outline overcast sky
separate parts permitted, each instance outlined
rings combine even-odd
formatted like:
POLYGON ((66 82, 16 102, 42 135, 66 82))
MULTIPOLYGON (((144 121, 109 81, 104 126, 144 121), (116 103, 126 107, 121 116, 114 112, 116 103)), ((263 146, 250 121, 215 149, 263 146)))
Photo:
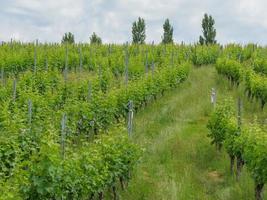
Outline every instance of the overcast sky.
POLYGON ((222 43, 234 42, 243 43, 253 42, 263 44, 267 44, 267 0, 0 0, 0 41, 14 39, 25 41, 32 41, 38 38, 42 42, 59 42, 65 32, 70 32, 74 33, 76 41, 88 42, 92 32, 96 32, 105 42, 116 43, 122 43, 126 41, 131 41, 131 28, 132 22, 140 16, 146 20, 146 26, 147 42, 155 41, 159 43, 162 33, 162 25, 165 19, 169 18, 174 28, 174 38, 175 42, 179 42, 183 41, 187 43, 197 41, 201 31, 201 20, 205 12, 212 15, 215 20, 217 32, 217 40, 222 43))

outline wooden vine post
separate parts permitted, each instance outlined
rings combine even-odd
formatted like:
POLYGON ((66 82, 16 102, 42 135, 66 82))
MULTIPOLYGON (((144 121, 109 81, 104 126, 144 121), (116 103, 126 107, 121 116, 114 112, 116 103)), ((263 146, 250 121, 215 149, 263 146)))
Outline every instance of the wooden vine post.
POLYGON ((214 109, 216 105, 216 92, 215 88, 212 88, 211 95, 211 102, 213 106, 214 109))
POLYGON ((45 58, 45 70, 48 71, 48 58, 47 53, 46 51, 45 58))
POLYGON ((68 46, 66 43, 65 56, 65 65, 64 72, 64 76, 65 84, 67 82, 68 68, 68 46))
POLYGON ((32 102, 29 98, 28 103, 28 118, 29 128, 31 131, 32 123, 32 102))
POLYGON ((133 102, 131 99, 128 104, 128 111, 129 109, 128 114, 128 122, 127 126, 128 132, 129 137, 131 137, 133 129, 133 113, 134 115, 133 106, 133 102))
POLYGON ((146 48, 145 59, 145 72, 147 76, 148 73, 148 51, 146 48))
POLYGON ((80 45, 79 50, 79 73, 81 74, 82 73, 83 63, 82 53, 82 49, 80 45))
POLYGON ((13 83, 13 100, 15 103, 16 99, 16 95, 17 83, 16 78, 14 78, 13 83))
POLYGON ((45 42, 44 49, 44 57, 45 55, 44 60, 44 66, 43 66, 45 71, 48 72, 48 56, 47 45, 45 42))
POLYGON ((5 81, 4 72, 4 68, 2 66, 1 71, 1 80, 2 86, 5 86, 5 81))
POLYGON ((62 117, 61 124, 61 150, 62 158, 64 161, 65 157, 65 143, 66 133, 66 129, 67 115, 64 113, 62 117))
POLYGON ((172 46, 171 59, 171 65, 173 68, 174 64, 174 55, 173 46, 172 46))
POLYGON ((155 64, 153 59, 151 67, 152 73, 152 77, 154 74, 155 68, 155 64))
MULTIPOLYGON (((241 134, 241 128, 242 122, 241 118, 242 110, 242 102, 240 97, 238 97, 237 108, 238 111, 237 116, 238 133, 239 134, 241 134)), ((244 163, 244 159, 243 161, 242 155, 238 155, 237 158, 237 180, 241 179, 240 178, 241 173, 244 163)))
POLYGON ((87 99, 87 102, 90 102, 92 98, 92 86, 90 80, 88 83, 87 99))
POLYGON ((128 84, 128 72, 129 58, 127 46, 126 45, 125 56, 125 83, 126 87, 128 84))
POLYGON ((37 39, 34 47, 34 74, 36 74, 37 70, 37 51, 38 41, 37 39))

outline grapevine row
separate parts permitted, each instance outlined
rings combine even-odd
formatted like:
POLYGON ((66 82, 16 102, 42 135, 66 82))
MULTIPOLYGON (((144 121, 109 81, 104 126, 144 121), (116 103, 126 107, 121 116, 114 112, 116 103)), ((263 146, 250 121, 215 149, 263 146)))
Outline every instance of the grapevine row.
POLYGON ((235 158, 237 161, 237 178, 239 179, 243 165, 245 164, 251 173, 253 178, 255 182, 255 196, 256 200, 261 200, 262 196, 263 188, 267 181, 267 136, 266 127, 258 125, 255 121, 255 123, 248 126, 245 125, 241 126, 241 124, 236 122, 235 113, 233 106, 231 101, 227 100, 217 106, 215 110, 212 114, 209 120, 207 127, 209 128, 210 132, 209 136, 212 140, 212 144, 215 144, 218 148, 225 147, 230 159, 230 168, 232 175, 234 170, 234 164, 235 158))

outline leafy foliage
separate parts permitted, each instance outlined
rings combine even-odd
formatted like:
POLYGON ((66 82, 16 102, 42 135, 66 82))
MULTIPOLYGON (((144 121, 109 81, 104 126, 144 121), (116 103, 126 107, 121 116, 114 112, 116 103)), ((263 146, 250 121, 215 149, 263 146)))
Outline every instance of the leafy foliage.
POLYGON ((224 103, 217 107, 213 113, 209 121, 207 126, 211 132, 208 136, 212 138, 212 143, 215 143, 217 147, 221 148, 222 144, 224 146, 231 159, 231 169, 232 169, 235 156, 237 159, 237 170, 240 170, 240 162, 245 163, 248 169, 251 173, 254 179, 255 183, 255 196, 257 200, 262 199, 262 195, 263 187, 267 180, 267 142, 266 144, 267 138, 266 128, 263 124, 263 127, 256 123, 248 126, 239 127, 235 121, 232 109, 232 105, 228 102, 224 102, 224 103))
POLYGON ((145 42, 146 35, 145 32, 145 21, 144 19, 139 17, 137 21, 133 22, 132 29, 132 40, 133 44, 144 44, 145 42))
POLYGON ((192 61, 194 64, 199 66, 202 65, 215 64, 219 56, 220 51, 219 46, 215 45, 212 45, 208 46, 196 46, 193 48, 192 61))
MULTIPOLYGON (((13 77, 12 69, 6 78, 5 83, 1 87, 0 133, 1 143, 0 154, 1 158, 0 165, 0 192, 7 195, 3 198, 10 199, 85 199, 93 195, 97 195, 116 185, 117 180, 126 181, 130 178, 129 174, 140 155, 140 149, 127 138, 125 130, 116 128, 119 124, 124 123, 128 112, 128 101, 133 100, 135 112, 147 105, 150 101, 170 89, 175 87, 187 78, 191 67, 190 62, 185 62, 185 52, 190 49, 181 46, 180 54, 173 58, 172 67, 169 67, 171 46, 161 46, 153 49, 146 46, 131 46, 127 49, 131 58, 129 65, 129 80, 126 86, 124 82, 125 57, 121 53, 125 47, 119 46, 92 46, 72 45, 68 46, 68 59, 64 61, 66 46, 37 46, 40 55, 36 61, 40 67, 37 71, 30 71, 26 66, 32 56, 25 53, 31 52, 33 45, 23 46, 18 45, 13 47, 21 50, 21 55, 18 59, 20 68, 16 72, 16 77, 13 77), (83 74, 75 68, 81 58, 91 71, 83 74), (49 51, 52 64, 47 68, 41 61, 47 57, 44 50, 49 51), (88 61, 84 55, 94 49, 95 53, 88 61), (64 135, 62 129, 62 116, 67 116, 64 125, 64 135), (67 62, 66 66, 73 70, 67 71, 61 65, 67 62), (147 57, 141 53, 147 47, 147 57), (26 55, 28 60, 22 56, 26 55)), ((13 63, 12 58, 7 63, 13 63)), ((10 47, 3 46, 3 48, 9 49, 10 47)), ((5 69, 11 69, 7 65, 5 69)))
POLYGON ((75 35, 70 32, 66 33, 65 33, 63 37, 61 42, 63 43, 67 43, 71 44, 75 43, 74 36, 75 35))
POLYGON ((237 140, 241 133, 240 127, 238 127, 236 120, 237 119, 233 117, 235 116, 231 116, 226 123, 226 136, 223 144, 226 150, 230 157, 233 156, 239 156, 241 152, 236 144, 236 140, 237 140))
POLYGON ((231 84, 234 85, 234 84, 239 85, 242 80, 243 76, 243 73, 242 66, 238 61, 229 59, 221 58, 219 58, 216 63, 216 68, 219 74, 221 74, 227 77, 231 84))
POLYGON ((164 32, 162 38, 162 43, 165 44, 173 43, 173 28, 170 23, 169 20, 170 19, 166 19, 163 25, 163 28, 164 32))
POLYGON ((260 74, 267 76, 267 62, 265 58, 256 57, 253 61, 253 65, 252 66, 254 71, 260 74))
POLYGON ((200 36, 199 38, 199 42, 201 45, 206 44, 206 45, 211 44, 215 44, 216 42, 215 38, 216 36, 216 29, 214 28, 215 22, 215 21, 212 17, 212 16, 205 13, 202 22, 202 28, 203 36, 200 36))
POLYGON ((90 44, 99 44, 97 45, 102 44, 102 40, 99 36, 98 37, 94 31, 92 35, 90 38, 90 44))
POLYGON ((216 148, 219 149, 222 147, 226 137, 230 128, 229 119, 230 118, 233 116, 234 112, 233 112, 231 100, 225 100, 224 102, 218 105, 217 105, 208 122, 207 127, 210 131, 210 134, 207 136, 211 138, 211 143, 216 145, 216 148))
POLYGON ((249 127, 243 132, 242 133, 240 140, 240 144, 242 144, 242 150, 243 148, 242 154, 249 171, 251 171, 253 177, 256 183, 267 183, 267 147, 266 149, 267 143, 267 139, 266 128, 265 130, 257 124, 254 124, 249 127))

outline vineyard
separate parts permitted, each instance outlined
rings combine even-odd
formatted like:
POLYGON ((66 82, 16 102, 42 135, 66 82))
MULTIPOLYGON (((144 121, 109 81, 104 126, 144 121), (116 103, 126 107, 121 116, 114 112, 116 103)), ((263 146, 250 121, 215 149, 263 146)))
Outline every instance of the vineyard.
MULTIPOLYGON (((242 176, 255 182, 240 192, 253 191, 248 196, 244 195, 242 199, 250 199, 254 197, 258 200, 266 199, 267 167, 267 57, 267 48, 251 44, 245 46, 230 44, 225 46, 209 45, 159 44, 137 45, 133 44, 115 45, 64 44, 20 43, 15 41, 0 45, 0 68, 1 72, 0 101, 0 200, 20 200, 51 199, 55 200, 90 199, 197 199, 196 196, 170 197, 146 196, 147 190, 138 196, 142 189, 137 186, 144 182, 138 172, 153 153, 149 154, 149 144, 144 136, 150 133, 152 138, 156 136, 143 126, 149 127, 150 119, 160 115, 159 111, 164 108, 164 104, 156 109, 151 116, 138 121, 146 112, 150 113, 152 107, 173 95, 189 97, 179 105, 179 109, 186 109, 187 103, 195 102, 188 107, 197 111, 198 99, 203 99, 203 113, 195 116, 205 119, 201 122, 202 129, 193 131, 205 132, 200 138, 215 146, 215 149, 200 156, 215 159, 228 159, 223 157, 225 152, 229 157, 229 177, 234 177, 236 184, 242 181, 242 176), (204 88, 190 89, 189 81, 193 86, 198 78, 203 78, 197 84, 204 88), (211 105, 209 100, 212 87, 215 87, 215 96, 211 105), (208 85, 202 85, 208 80, 215 80, 215 76, 218 81, 208 85)), ((179 114, 179 120, 184 120, 181 126, 189 125, 194 122, 187 122, 186 114, 179 114)), ((202 199, 224 199, 218 196, 202 196, 202 199)), ((161 120, 153 132, 161 130, 161 120)), ((150 176, 158 176, 158 170, 150 176)), ((226 199, 237 199, 232 196, 226 199)), ((162 114, 166 118, 172 117, 162 114)), ((204 148, 210 149, 209 145, 204 148)))

